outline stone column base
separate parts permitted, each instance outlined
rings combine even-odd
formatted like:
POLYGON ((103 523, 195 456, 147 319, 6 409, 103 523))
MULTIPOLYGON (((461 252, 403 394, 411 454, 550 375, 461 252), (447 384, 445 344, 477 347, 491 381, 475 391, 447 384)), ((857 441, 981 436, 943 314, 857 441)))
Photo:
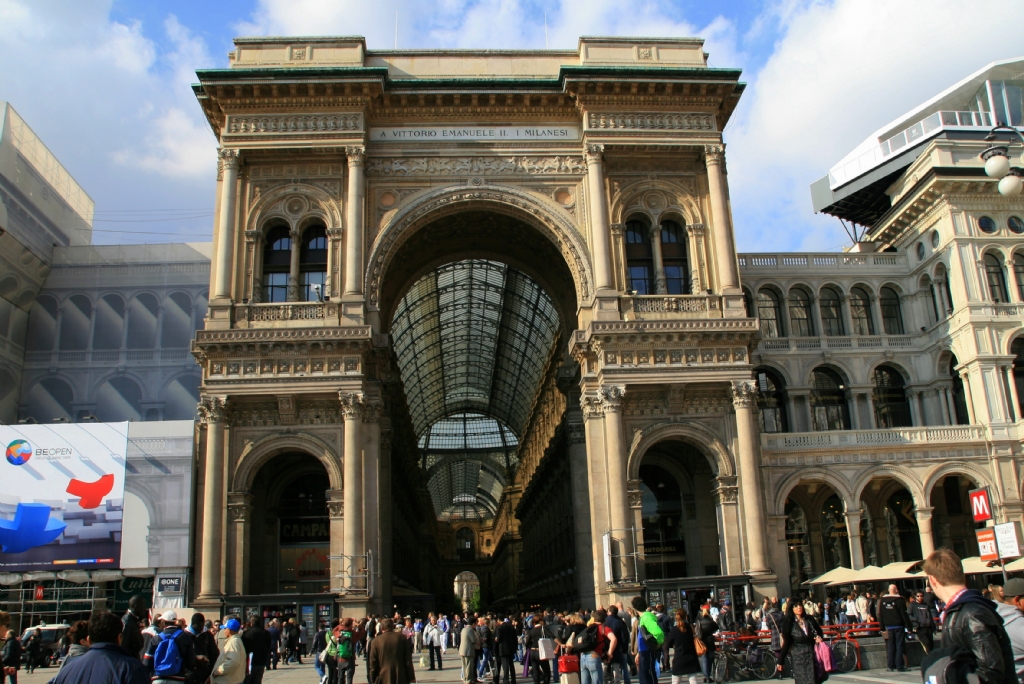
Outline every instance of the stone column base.
MULTIPOLYGON (((222 597, 199 597, 193 601, 190 607, 197 612, 202 613, 207 620, 223 619, 224 613, 224 602, 222 597)), ((241 620, 246 616, 240 616, 241 620)))
POLYGON ((335 601, 339 608, 342 618, 351 617, 357 620, 367 616, 368 612, 368 605, 372 599, 370 599, 365 596, 339 596, 335 601))
POLYGON ((768 573, 750 576, 751 583, 754 596, 754 604, 759 606, 764 597, 780 597, 778 585, 778 576, 772 573, 768 573))

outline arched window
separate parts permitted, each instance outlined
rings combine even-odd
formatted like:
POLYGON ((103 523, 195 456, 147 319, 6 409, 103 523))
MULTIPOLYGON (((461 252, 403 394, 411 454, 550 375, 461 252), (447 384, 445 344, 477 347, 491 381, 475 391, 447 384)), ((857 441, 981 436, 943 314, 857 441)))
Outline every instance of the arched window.
POLYGON ((900 305, 900 301, 898 293, 893 289, 888 287, 884 287, 879 290, 880 305, 883 322, 883 329, 885 334, 894 335, 899 335, 904 334, 904 330, 900 305))
POLYGON ((329 296, 325 289, 327 270, 327 239, 325 227, 320 226, 311 226, 304 231, 300 255, 300 282, 303 301, 317 301, 318 297, 314 289, 314 285, 319 286, 321 296, 329 296))
POLYGON ((921 282, 921 286, 925 293, 929 301, 930 311, 933 317, 932 321, 936 323, 941 320, 940 312, 940 308, 938 304, 938 294, 936 291, 935 285, 928 276, 924 276, 921 282))
POLYGON ((853 334, 858 335, 874 335, 875 333, 871 312, 870 299, 868 294, 863 288, 857 287, 853 287, 850 291, 849 299, 853 329, 853 334))
POLYGON ((123 340, 123 331, 125 312, 125 301, 116 294, 107 294, 100 299, 95 309, 95 323, 93 333, 93 350, 117 350, 121 348, 123 340))
POLYGON ((194 333, 192 310, 192 298, 184 292, 174 292, 166 299, 162 312, 163 320, 162 324, 161 343, 161 348, 177 348, 188 347, 194 333))
POLYGON ((56 326, 58 307, 56 300, 48 295, 42 295, 35 300, 30 312, 28 330, 26 341, 26 348, 33 351, 48 351, 53 349, 55 340, 56 326))
POLYGON ((456 533, 456 549, 459 560, 464 561, 472 561, 475 557, 475 535, 472 529, 467 527, 462 527, 456 533))
POLYGON ((790 322, 793 336, 800 337, 809 337, 815 334, 812 317, 810 295, 801 288, 791 288, 789 298, 790 322))
POLYGON ((838 495, 834 494, 823 503, 820 522, 823 545, 824 567, 825 571, 840 567, 850 567, 848 531, 844 504, 838 495))
POLYGON ((922 559, 920 540, 920 534, 916 520, 915 505, 912 496, 907 489, 901 488, 890 496, 885 509, 887 540, 890 559, 894 561, 909 561, 922 559))
POLYGON ((966 400, 964 384, 956 368, 958 361, 956 357, 952 356, 950 361, 949 370, 952 385, 951 392, 953 399, 953 408, 954 414, 953 418, 956 424, 961 425, 965 425, 970 424, 970 420, 966 400))
POLYGON ((84 350, 88 348, 92 318, 92 304, 89 298, 80 294, 76 294, 65 300, 62 310, 59 347, 61 351, 84 350))
POLYGON ((1009 301, 1005 275, 1000 259, 994 254, 990 253, 985 254, 984 259, 984 263, 990 298, 994 303, 1005 303, 1009 301))
POLYGON ((1014 356, 1013 367, 1013 380, 1016 387, 1019 405, 1017 415, 1024 417, 1024 337, 1015 340, 1011 346, 1011 352, 1014 356))
POLYGON ((1014 255, 1013 265, 1018 294, 1019 301, 1024 301, 1024 254, 1018 253, 1014 255))
POLYGON ((786 397, 784 384, 777 375, 768 370, 759 369, 755 371, 758 391, 757 401, 759 410, 759 419, 761 432, 771 433, 787 432, 786 397))
POLYGON ((760 327, 763 337, 777 338, 785 335, 782 323, 781 308, 778 295, 772 290, 764 288, 757 293, 757 314, 760 320, 760 327))
POLYGON ((687 560, 684 530, 682 490, 676 477, 666 469, 654 464, 642 464, 639 469, 641 483, 644 551, 647 579, 662 579, 672 577, 683 577, 687 575, 687 560))
POLYGON ((148 293, 142 293, 134 297, 130 305, 127 344, 128 349, 152 349, 156 347, 156 333, 159 311, 159 307, 156 297, 148 293))
POLYGON ((897 370, 884 365, 876 368, 873 375, 874 387, 873 394, 876 422, 879 428, 888 428, 911 427, 912 423, 909 405, 905 391, 903 376, 897 370))
POLYGON ((267 233, 264 250, 263 261, 262 301, 268 303, 287 301, 288 280, 290 266, 291 240, 288 226, 281 225, 271 228, 267 233))
POLYGON ((842 311, 841 298, 839 294, 834 288, 828 287, 823 287, 819 294, 819 306, 822 323, 822 333, 826 336, 839 336, 845 334, 842 317, 842 311))
POLYGON ((665 272, 666 288, 667 294, 691 294, 691 288, 689 275, 688 256, 686 233, 680 224, 672 220, 666 220, 661 223, 661 242, 663 266, 665 272))
POLYGON ((626 223, 625 231, 627 268, 627 288, 641 295, 654 293, 652 248, 650 243, 648 226, 640 220, 631 220, 626 223))
POLYGON ((100 422, 138 421, 143 419, 144 413, 141 403, 142 399, 142 391, 139 385, 131 378, 118 376, 111 378, 98 387, 95 393, 96 409, 96 416, 100 422))
POLYGON ((44 379, 32 386, 22 400, 26 407, 21 413, 22 418, 32 418, 40 423, 49 423, 60 418, 74 419, 73 410, 74 394, 72 388, 64 381, 59 378, 49 377, 44 379))
POLYGON ((789 550, 791 582, 794 594, 803 591, 803 583, 812 577, 812 559, 809 532, 806 517, 801 506, 788 498, 785 505, 786 521, 786 543, 789 550))
POLYGON ((814 431, 844 430, 849 429, 850 423, 849 411, 845 395, 845 385, 837 373, 827 368, 818 368, 813 373, 813 388, 811 394, 811 405, 813 421, 813 427, 814 431))

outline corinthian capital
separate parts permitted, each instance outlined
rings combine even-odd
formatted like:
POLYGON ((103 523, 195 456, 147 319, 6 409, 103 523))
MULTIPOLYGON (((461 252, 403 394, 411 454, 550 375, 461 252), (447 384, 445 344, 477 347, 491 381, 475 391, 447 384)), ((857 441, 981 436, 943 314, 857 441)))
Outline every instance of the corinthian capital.
POLYGON ((349 167, 357 166, 363 166, 365 159, 365 147, 361 146, 348 146, 345 148, 349 167))
POLYGON ((599 396, 585 395, 580 398, 580 403, 584 419, 596 418, 604 416, 604 408, 599 396))
POLYGON ((734 408, 751 408, 755 406, 758 394, 756 384, 751 380, 745 380, 741 381, 732 381, 731 386, 734 408))
POLYGON ((704 145, 705 159, 707 165, 720 164, 724 161, 725 149, 725 145, 704 145))
POLYGON ((614 385, 609 385, 600 389, 599 393, 602 405, 606 412, 617 412, 621 410, 623 398, 625 394, 625 388, 614 385))
POLYGON ((237 170, 240 165, 240 150, 233 148, 219 148, 218 151, 219 163, 226 169, 230 168, 237 170))
POLYGON ((585 155, 588 163, 599 163, 603 157, 605 146, 599 143, 587 143, 585 151, 585 155))
POLYGON ((203 397, 197 406, 197 410, 202 424, 221 423, 225 421, 227 416, 226 403, 224 399, 220 397, 203 397))
POLYGON ((704 224, 687 224, 685 228, 689 234, 695 237, 703 237, 705 233, 705 228, 704 224))
POLYGON ((351 392, 339 391, 339 399, 343 415, 346 419, 351 418, 362 418, 366 404, 365 395, 359 392, 351 392))

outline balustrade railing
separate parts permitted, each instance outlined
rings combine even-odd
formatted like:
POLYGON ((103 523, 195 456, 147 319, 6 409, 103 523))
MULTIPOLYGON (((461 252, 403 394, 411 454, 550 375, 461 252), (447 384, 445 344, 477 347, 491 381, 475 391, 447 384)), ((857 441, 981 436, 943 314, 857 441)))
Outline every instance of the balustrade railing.
POLYGON ((865 336, 843 337, 823 337, 763 338, 759 344, 759 350, 764 351, 787 351, 791 349, 804 350, 810 350, 823 348, 832 349, 850 349, 854 348, 877 349, 885 348, 898 349, 913 347, 914 335, 904 336, 865 336))
POLYGON ((246 320, 253 322, 276 321, 311 320, 320 320, 325 319, 327 306, 325 303, 294 302, 294 303, 251 304, 246 307, 246 320))
POLYGON ((158 353, 160 360, 166 361, 183 361, 190 358, 188 349, 180 348, 171 348, 159 350, 146 349, 142 350, 49 351, 42 351, 26 352, 24 361, 29 364, 50 363, 55 362, 65 364, 114 364, 124 361, 134 362, 154 360, 158 353))
POLYGON ((764 253, 738 254, 739 267, 744 270, 774 270, 798 268, 835 270, 883 268, 906 265, 906 256, 901 253, 871 253, 852 252, 848 253, 812 253, 802 254, 782 253, 778 254, 764 253))
POLYGON ((621 297, 623 313, 632 318, 638 319, 679 318, 713 318, 721 317, 721 297, 717 295, 634 295, 621 297))
POLYGON ((986 427, 978 425, 970 426, 943 426, 889 429, 791 433, 761 433, 762 448, 767 450, 822 449, 846 447, 907 444, 958 443, 984 441, 986 437, 986 427))

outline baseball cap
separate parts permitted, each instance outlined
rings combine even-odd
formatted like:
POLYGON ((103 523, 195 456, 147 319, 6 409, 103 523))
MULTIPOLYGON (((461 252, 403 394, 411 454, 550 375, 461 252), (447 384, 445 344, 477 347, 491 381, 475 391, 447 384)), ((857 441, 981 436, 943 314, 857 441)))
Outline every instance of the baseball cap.
POLYGON ((1024 579, 1018 578, 1012 578, 1007 581, 1003 587, 1003 593, 1004 597, 1009 597, 1024 596, 1024 579))
POLYGON ((239 620, 235 618, 231 618, 233 619, 229 619, 225 625, 225 628, 233 632, 237 632, 240 630, 241 624, 239 620))
POLYGON ((172 622, 177 620, 176 612, 172 610, 168 610, 159 617, 164 621, 172 622))

